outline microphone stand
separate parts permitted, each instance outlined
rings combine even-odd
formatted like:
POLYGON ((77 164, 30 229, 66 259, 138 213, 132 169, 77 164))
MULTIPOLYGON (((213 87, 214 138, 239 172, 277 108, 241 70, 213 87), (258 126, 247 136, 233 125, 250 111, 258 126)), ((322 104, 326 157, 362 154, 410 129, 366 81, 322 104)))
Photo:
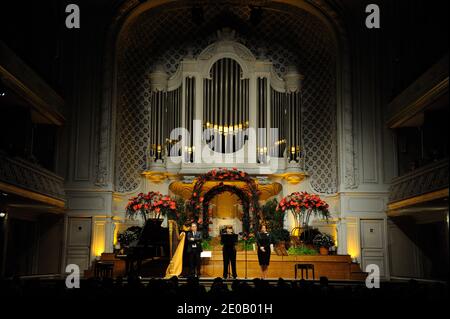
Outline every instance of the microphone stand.
POLYGON ((247 239, 248 241, 247 234, 244 238, 244 242, 245 256, 245 279, 247 279, 247 239))
POLYGON ((245 265, 245 279, 247 279, 247 248, 248 234, 245 232, 240 232, 239 235, 243 237, 242 238, 244 241, 244 247, 245 261, 244 259, 245 265))

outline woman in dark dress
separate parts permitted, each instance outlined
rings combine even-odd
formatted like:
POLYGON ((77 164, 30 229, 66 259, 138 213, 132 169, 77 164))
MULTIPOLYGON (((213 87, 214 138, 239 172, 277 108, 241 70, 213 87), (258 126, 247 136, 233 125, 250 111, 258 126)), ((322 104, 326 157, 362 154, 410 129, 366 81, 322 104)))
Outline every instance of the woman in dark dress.
POLYGON ((270 233, 268 233, 265 225, 262 225, 260 229, 256 236, 256 240, 258 251, 258 258, 261 269, 262 274, 262 278, 265 279, 267 275, 267 272, 270 261, 271 248, 270 247, 272 240, 270 233))

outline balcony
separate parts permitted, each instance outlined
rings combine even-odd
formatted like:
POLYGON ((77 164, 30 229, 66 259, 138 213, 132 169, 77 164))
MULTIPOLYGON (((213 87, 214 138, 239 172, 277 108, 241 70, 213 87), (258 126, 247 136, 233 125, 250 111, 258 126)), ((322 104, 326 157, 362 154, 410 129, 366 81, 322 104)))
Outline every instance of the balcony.
POLYGON ((440 160, 393 179, 390 190, 389 203, 389 210, 393 210, 443 198, 448 197, 449 174, 448 159, 440 160))
POLYGON ((63 184, 63 178, 37 165, 19 158, 12 158, 7 156, 3 153, 0 153, 0 191, 12 194, 37 201, 43 203, 62 209, 65 207, 65 194, 63 184))

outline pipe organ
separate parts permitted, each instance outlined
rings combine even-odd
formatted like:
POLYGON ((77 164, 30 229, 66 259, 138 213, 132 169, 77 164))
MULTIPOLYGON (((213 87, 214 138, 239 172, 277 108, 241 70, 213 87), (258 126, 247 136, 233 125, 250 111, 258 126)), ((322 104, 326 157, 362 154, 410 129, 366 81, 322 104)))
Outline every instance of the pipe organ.
POLYGON ((161 66, 157 66, 150 75, 151 89, 150 118, 148 156, 151 167, 170 167, 177 170, 211 167, 210 162, 206 157, 214 157, 216 166, 231 163, 235 166, 253 164, 255 168, 276 165, 276 171, 291 169, 302 170, 302 159, 304 155, 302 148, 302 75, 298 73, 294 67, 289 67, 282 79, 275 73, 271 62, 263 59, 256 59, 249 49, 237 42, 225 32, 219 40, 206 48, 196 57, 188 56, 183 59, 176 73, 169 78, 161 66))
POLYGON ((228 58, 223 58, 214 63, 211 69, 210 77, 203 80, 204 89, 203 94, 203 119, 204 127, 207 131, 205 140, 212 150, 221 153, 234 153, 242 148, 247 138, 246 131, 248 127, 249 103, 249 92, 248 79, 242 79, 242 70, 239 64, 235 60, 228 58))

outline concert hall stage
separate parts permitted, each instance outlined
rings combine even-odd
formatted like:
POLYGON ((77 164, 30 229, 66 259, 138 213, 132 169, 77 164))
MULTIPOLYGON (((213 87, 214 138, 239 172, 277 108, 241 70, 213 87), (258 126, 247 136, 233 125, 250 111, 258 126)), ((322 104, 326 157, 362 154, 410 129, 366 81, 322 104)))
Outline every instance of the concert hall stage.
MULTIPOLYGON (((290 279, 295 277, 295 264, 310 264, 314 265, 315 279, 317 279, 321 276, 325 276, 332 280, 362 280, 366 278, 366 273, 362 272, 358 264, 352 262, 350 255, 329 255, 325 256, 321 255, 281 256, 272 253, 268 270, 268 277, 273 278, 288 278, 290 279)), ((258 261, 257 253, 254 251, 247 251, 247 267, 245 267, 245 251, 237 251, 237 270, 239 278, 251 278, 260 277, 261 273, 258 261)), ((211 277, 221 277, 223 274, 223 260, 221 251, 212 251, 212 258, 203 258, 202 276, 211 277)), ((309 279, 313 279, 311 270, 309 273, 309 279)), ((300 270, 298 270, 298 278, 301 278, 300 270)))
MULTIPOLYGON (((331 255, 325 256, 321 255, 281 256, 272 253, 267 276, 270 278, 278 278, 293 279, 295 276, 295 264, 310 264, 314 265, 315 279, 325 276, 331 280, 364 280, 367 274, 361 271, 359 264, 352 262, 350 255, 331 255)), ((245 251, 237 251, 237 266, 238 278, 259 278, 261 275, 257 255, 255 251, 247 251, 247 267, 245 267, 246 254, 245 251)), ((222 277, 223 273, 223 265, 222 252, 218 250, 213 250, 210 258, 203 258, 201 273, 202 277, 210 277, 208 278, 222 277)), ((125 276, 125 261, 115 258, 113 253, 104 253, 101 257, 101 261, 106 262, 114 263, 113 276, 125 276)), ((167 265, 167 260, 161 260, 161 265, 153 265, 153 269, 159 269, 154 273, 150 274, 144 273, 141 275, 154 277, 156 276, 163 277, 165 268, 167 265)), ((95 274, 91 271, 86 271, 85 276, 89 277, 95 274)), ((310 270, 308 279, 312 279, 312 273, 310 270)), ((301 278, 300 270, 298 270, 298 279, 301 278)))

